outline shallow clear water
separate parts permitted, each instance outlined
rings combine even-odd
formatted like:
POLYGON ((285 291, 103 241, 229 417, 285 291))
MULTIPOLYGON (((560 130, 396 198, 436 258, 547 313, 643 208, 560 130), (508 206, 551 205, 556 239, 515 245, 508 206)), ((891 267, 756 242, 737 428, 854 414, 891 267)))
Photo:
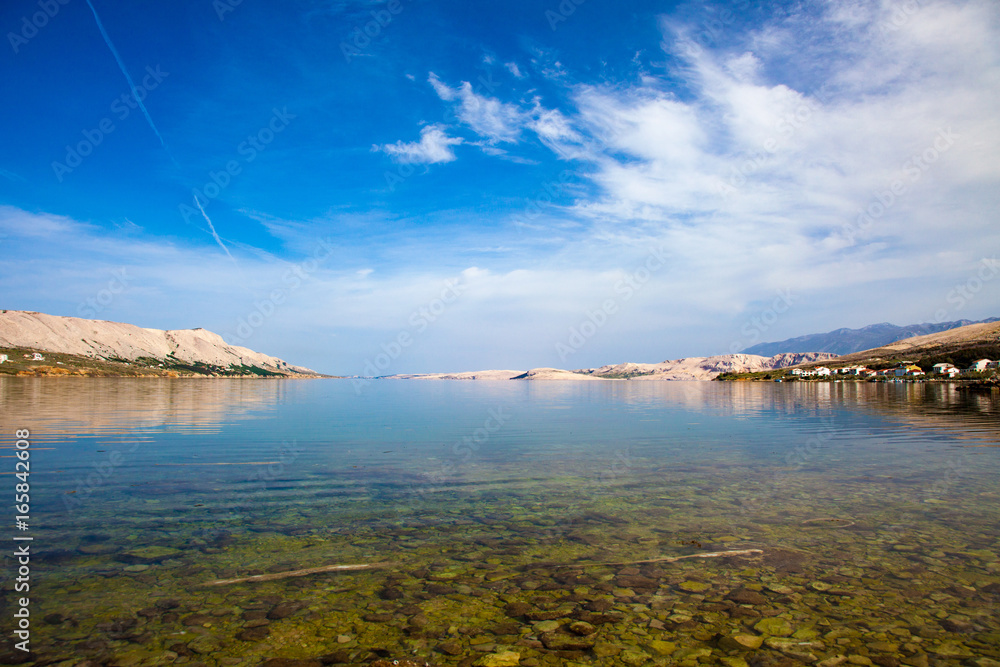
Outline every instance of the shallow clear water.
MULTIPOLYGON (((31 429, 31 520, 31 546, 31 648, 40 662, 85 659, 116 664, 255 665, 272 658, 314 660, 300 664, 367 664, 379 658, 429 664, 792 665, 850 657, 854 664, 992 665, 1000 653, 1000 395, 962 392, 945 385, 586 382, 379 381, 357 390, 351 381, 1 379, 3 480, 14 490, 14 429, 31 429), (373 565, 371 569, 284 576, 292 571, 338 564, 373 565), (211 583, 270 574, 266 580, 211 583)), ((8 551, 4 560, 4 627, 13 615, 16 564, 8 551)))

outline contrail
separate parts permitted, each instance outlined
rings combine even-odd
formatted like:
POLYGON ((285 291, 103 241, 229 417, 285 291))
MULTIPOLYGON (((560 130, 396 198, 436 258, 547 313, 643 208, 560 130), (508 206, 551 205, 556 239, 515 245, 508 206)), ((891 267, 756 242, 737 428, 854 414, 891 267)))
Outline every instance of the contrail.
POLYGON ((209 217, 202 206, 196 194, 193 198, 196 205, 199 210, 208 224, 213 237, 218 244, 224 251, 229 258, 236 264, 236 261, 222 241, 209 217))
POLYGON ((90 0, 86 0, 87 4, 91 10, 101 34, 109 49, 112 53, 120 69, 124 75, 132 91, 133 97, 142 111, 151 128, 154 132, 170 158, 179 169, 179 166, 166 144, 162 136, 155 125, 148 111, 139 96, 136 87, 119 54, 110 39, 93 5, 90 0))

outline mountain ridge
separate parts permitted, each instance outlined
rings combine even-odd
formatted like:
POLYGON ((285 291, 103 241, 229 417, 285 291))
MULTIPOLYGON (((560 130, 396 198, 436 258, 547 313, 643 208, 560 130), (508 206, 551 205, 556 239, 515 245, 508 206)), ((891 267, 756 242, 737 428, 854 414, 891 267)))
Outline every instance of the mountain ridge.
POLYGON ((783 353, 806 352, 827 352, 841 356, 876 348, 908 338, 941 332, 974 324, 982 324, 1000 321, 1000 317, 974 321, 965 319, 947 322, 914 324, 899 326, 886 322, 869 325, 857 329, 841 328, 822 333, 809 334, 780 341, 759 343, 741 350, 743 353, 767 356, 783 353))

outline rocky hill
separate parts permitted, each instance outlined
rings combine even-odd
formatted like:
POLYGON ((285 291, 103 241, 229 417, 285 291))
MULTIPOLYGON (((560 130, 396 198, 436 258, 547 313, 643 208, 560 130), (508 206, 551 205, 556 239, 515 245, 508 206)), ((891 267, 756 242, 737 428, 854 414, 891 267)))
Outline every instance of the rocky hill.
POLYGON ((0 353, 8 355, 9 360, 0 365, 0 372, 6 374, 67 375, 203 375, 299 377, 320 375, 309 369, 291 365, 280 359, 242 347, 229 345, 219 335, 205 329, 171 330, 150 329, 122 323, 51 315, 27 311, 3 310, 0 314, 0 353), (31 358, 37 351, 45 358, 37 361, 31 358))
POLYGON ((838 355, 844 355, 875 348, 908 338, 946 331, 973 324, 996 322, 997 317, 979 321, 963 320, 935 323, 927 323, 899 326, 885 322, 856 329, 843 328, 824 333, 811 334, 776 342, 759 343, 743 350, 746 354, 770 356, 781 353, 802 352, 826 352, 838 355))
POLYGON ((742 373, 771 370, 805 363, 835 359, 836 355, 824 353, 803 353, 799 354, 781 354, 770 357, 742 354, 734 354, 709 357, 695 357, 664 361, 660 363, 624 363, 588 369, 567 370, 552 368, 535 368, 527 371, 495 370, 455 373, 392 375, 383 379, 458 379, 481 380, 561 380, 569 381, 612 380, 668 381, 673 380, 702 381, 711 380, 722 373, 742 373))
POLYGON ((837 365, 865 364, 871 367, 881 367, 905 361, 910 361, 928 369, 935 363, 946 362, 954 364, 961 368, 967 367, 974 360, 984 358, 994 360, 1000 357, 1000 321, 973 324, 936 333, 908 338, 875 348, 837 357, 837 365))
POLYGON ((656 364, 628 363, 601 367, 594 369, 582 369, 575 372, 590 376, 610 379, 619 378, 634 380, 711 380, 722 373, 742 373, 772 370, 812 362, 820 362, 836 359, 835 354, 811 352, 779 354, 769 357, 746 354, 732 354, 707 357, 692 357, 666 361, 656 364))

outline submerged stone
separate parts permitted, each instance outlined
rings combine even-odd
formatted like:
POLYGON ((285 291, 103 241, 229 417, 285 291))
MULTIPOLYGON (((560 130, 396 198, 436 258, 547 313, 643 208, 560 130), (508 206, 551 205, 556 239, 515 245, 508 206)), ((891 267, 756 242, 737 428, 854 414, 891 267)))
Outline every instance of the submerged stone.
POLYGON ((667 655, 673 653, 676 649, 676 644, 673 642, 662 640, 654 640, 649 642, 649 646, 652 650, 661 655, 667 655))
POLYGON ((787 636, 792 634, 793 630, 789 622, 781 618, 773 617, 775 618, 765 618, 760 621, 754 626, 756 630, 766 635, 777 636, 787 636))
POLYGON ((478 667, 515 667, 520 665, 520 654, 512 651, 504 651, 486 655, 482 657, 474 663, 478 667))
POLYGON ((740 650, 752 650, 760 648, 763 642, 764 638, 761 636, 746 634, 738 634, 720 638, 719 643, 720 647, 729 650, 739 649, 740 650))
POLYGON ((677 586, 682 590, 694 593, 701 593, 710 589, 711 585, 702 582, 692 581, 684 581, 677 586))
POLYGON ((173 558, 184 554, 181 550, 174 548, 158 546, 150 546, 130 550, 123 553, 122 556, 130 561, 138 563, 154 563, 169 558, 173 558))
POLYGON ((645 665, 652 658, 649 654, 637 649, 626 649, 619 654, 619 659, 625 664, 631 666, 636 666, 645 665))

